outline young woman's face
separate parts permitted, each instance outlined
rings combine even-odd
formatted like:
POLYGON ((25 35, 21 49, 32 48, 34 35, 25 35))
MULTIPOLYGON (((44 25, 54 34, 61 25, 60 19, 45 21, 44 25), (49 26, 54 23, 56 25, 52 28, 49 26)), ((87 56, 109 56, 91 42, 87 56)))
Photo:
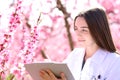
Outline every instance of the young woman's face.
POLYGON ((83 48, 90 47, 96 45, 96 44, 91 35, 89 31, 88 26, 84 18, 82 17, 78 17, 75 22, 75 24, 74 29, 77 36, 77 42, 78 40, 77 45, 81 46, 79 47, 85 47, 83 48))

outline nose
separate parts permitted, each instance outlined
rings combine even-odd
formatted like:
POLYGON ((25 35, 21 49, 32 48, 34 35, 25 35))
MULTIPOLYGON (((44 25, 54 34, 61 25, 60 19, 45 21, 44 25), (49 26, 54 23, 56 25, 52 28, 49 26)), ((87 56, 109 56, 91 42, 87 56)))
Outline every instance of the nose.
POLYGON ((78 34, 77 33, 76 38, 78 41, 83 39, 83 35, 82 34, 78 34))
POLYGON ((76 31, 76 35, 78 36, 82 36, 84 34, 80 33, 82 32, 76 31))

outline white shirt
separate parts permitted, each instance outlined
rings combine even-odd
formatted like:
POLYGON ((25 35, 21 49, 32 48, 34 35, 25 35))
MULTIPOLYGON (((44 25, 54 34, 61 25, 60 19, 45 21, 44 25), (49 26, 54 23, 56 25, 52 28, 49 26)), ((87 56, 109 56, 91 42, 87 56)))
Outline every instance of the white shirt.
POLYGON ((107 51, 101 49, 97 50, 95 54, 92 57, 87 59, 82 70, 82 66, 83 60, 84 58, 85 50, 81 48, 75 48, 70 54, 64 62, 68 64, 69 67, 72 72, 74 77, 75 77, 75 80, 120 80, 120 55, 119 55, 115 53, 111 53, 107 51))

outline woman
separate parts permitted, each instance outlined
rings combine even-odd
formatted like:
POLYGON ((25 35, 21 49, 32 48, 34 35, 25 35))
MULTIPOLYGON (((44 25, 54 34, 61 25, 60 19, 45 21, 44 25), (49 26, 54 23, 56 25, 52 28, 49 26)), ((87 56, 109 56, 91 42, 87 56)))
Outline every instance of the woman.
MULTIPOLYGON (((120 80, 120 75, 119 77, 120 71, 120 56, 116 53, 116 49, 113 42, 111 35, 107 18, 105 13, 104 10, 97 8, 93 8, 95 9, 91 9, 85 12, 80 13, 79 15, 75 17, 74 24, 74 29, 77 35, 78 43, 79 44, 81 48, 76 48, 72 51, 68 57, 64 62, 66 62, 67 63, 75 78, 75 80, 120 80)), ((45 70, 47 71, 40 71, 40 75, 43 79, 44 80, 57 80, 57 79, 54 75, 50 70, 45 70)), ((64 73, 61 73, 61 80, 67 80, 64 73)))

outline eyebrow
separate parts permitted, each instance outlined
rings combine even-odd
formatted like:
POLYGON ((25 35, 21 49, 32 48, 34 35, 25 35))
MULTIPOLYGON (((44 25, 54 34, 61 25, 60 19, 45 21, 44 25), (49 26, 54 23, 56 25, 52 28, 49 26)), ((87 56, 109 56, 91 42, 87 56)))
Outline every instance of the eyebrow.
POLYGON ((82 28, 89 28, 85 26, 81 26, 83 27, 79 27, 82 28))
MULTIPOLYGON (((79 27, 82 28, 89 28, 85 26, 81 26, 83 27, 79 27)), ((75 26, 73 27, 78 27, 76 26, 75 26)))

